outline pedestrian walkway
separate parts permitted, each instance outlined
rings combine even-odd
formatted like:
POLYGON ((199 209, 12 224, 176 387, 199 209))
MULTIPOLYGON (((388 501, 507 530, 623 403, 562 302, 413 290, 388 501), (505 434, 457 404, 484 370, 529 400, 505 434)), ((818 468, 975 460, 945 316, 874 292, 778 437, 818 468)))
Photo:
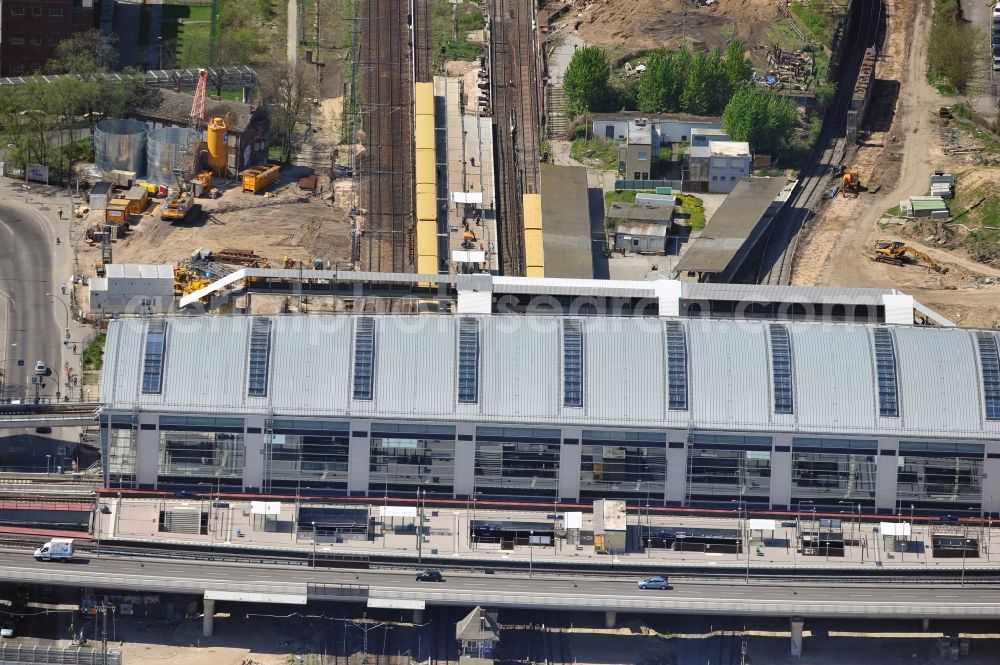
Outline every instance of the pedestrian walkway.
POLYGON ((300 503, 311 508, 322 506, 367 510, 375 526, 370 538, 337 540, 328 533, 315 539, 316 525, 298 523, 296 501, 271 502, 278 505, 271 516, 255 514, 250 501, 213 501, 209 498, 161 500, 105 497, 100 502, 108 508, 95 519, 96 536, 103 541, 178 542, 280 551, 306 551, 324 555, 360 556, 376 559, 383 556, 442 557, 495 561, 498 566, 511 562, 647 566, 662 569, 673 566, 735 569, 748 574, 765 569, 853 570, 874 572, 889 569, 921 571, 994 568, 1000 566, 991 556, 1000 543, 991 523, 969 527, 938 524, 915 524, 908 539, 893 538, 878 532, 906 522, 865 522, 845 518, 836 528, 847 545, 841 557, 834 548, 809 554, 809 546, 796 545, 800 528, 803 534, 817 533, 821 527, 807 518, 775 523, 773 531, 763 530, 761 521, 750 519, 631 514, 626 518, 629 530, 637 534, 671 530, 681 541, 709 531, 745 534, 751 546, 740 551, 683 551, 643 546, 641 535, 630 553, 602 554, 595 547, 593 515, 587 512, 580 514, 579 543, 573 542, 565 527, 575 519, 565 512, 502 511, 479 508, 425 508, 422 519, 412 506, 329 503, 300 503), (512 547, 474 541, 469 535, 473 524, 486 522, 537 535, 512 547), (169 511, 201 513, 209 528, 203 534, 169 533, 161 531, 162 515, 169 511), (973 540, 974 557, 934 557, 932 552, 931 535, 946 535, 973 540), (423 524, 423 540, 418 540, 419 523, 423 524))

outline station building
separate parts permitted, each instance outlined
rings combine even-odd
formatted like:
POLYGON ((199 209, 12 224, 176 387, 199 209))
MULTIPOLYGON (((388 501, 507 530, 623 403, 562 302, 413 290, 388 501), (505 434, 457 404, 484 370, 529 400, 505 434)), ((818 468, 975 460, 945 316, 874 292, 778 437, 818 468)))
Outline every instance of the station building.
POLYGON ((794 510, 804 505, 851 512, 856 507, 887 512, 913 509, 959 513, 1000 512, 1000 335, 994 331, 898 324, 656 316, 451 315, 332 314, 328 315, 154 317, 114 320, 108 329, 100 420, 107 487, 172 489, 216 487, 223 491, 360 497, 411 496, 579 501, 619 498, 638 505, 753 507, 794 510))

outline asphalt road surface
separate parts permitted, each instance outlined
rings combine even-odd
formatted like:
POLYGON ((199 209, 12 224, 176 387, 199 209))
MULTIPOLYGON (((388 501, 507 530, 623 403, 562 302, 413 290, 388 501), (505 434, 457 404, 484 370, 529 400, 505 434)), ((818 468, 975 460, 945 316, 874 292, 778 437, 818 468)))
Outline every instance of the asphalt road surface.
POLYGON ((492 606, 634 611, 742 614, 824 616, 865 616, 946 618, 1000 616, 1000 595, 993 586, 936 586, 921 584, 872 585, 784 584, 746 584, 739 580, 717 583, 674 581, 672 590, 639 590, 634 581, 585 578, 466 574, 448 574, 444 583, 417 583, 412 572, 316 569, 224 563, 187 562, 111 557, 79 557, 72 562, 36 563, 28 551, 0 552, 0 572, 7 580, 111 588, 124 588, 198 594, 206 590, 288 597, 301 596, 308 590, 311 599, 346 600, 372 598, 425 601, 429 605, 471 605, 481 601, 492 606))
POLYGON ((52 284, 53 262, 53 242, 48 225, 42 213, 27 205, 0 200, 0 340, 3 344, 0 361, 5 371, 3 398, 27 400, 34 398, 34 390, 30 383, 36 361, 42 360, 53 367, 54 374, 44 381, 46 387, 38 389, 40 395, 53 397, 57 388, 55 371, 61 371, 62 362, 61 347, 62 330, 56 322, 50 299, 44 294, 60 287, 52 284))

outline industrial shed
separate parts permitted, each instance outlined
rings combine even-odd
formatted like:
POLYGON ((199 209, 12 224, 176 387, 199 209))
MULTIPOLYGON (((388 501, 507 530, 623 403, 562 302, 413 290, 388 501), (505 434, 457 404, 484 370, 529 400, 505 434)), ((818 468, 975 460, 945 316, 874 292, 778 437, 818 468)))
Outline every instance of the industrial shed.
POLYGON ((997 331, 896 325, 657 316, 639 317, 345 315, 119 318, 109 324, 102 383, 100 421, 107 487, 180 489, 209 481, 228 491, 287 493, 289 487, 331 496, 410 495, 419 487, 439 497, 521 497, 531 500, 601 498, 669 505, 730 505, 734 499, 777 510, 805 501, 834 508, 844 500, 887 511, 899 503, 958 512, 1000 512, 1000 362, 997 331))
MULTIPOLYGON (((235 178, 238 173, 251 166, 267 162, 269 147, 269 119, 265 108, 234 101, 208 98, 205 105, 206 120, 217 116, 228 122, 226 141, 228 152, 227 169, 230 176, 235 178)), ((189 126, 193 95, 162 89, 151 90, 144 102, 133 114, 136 119, 150 123, 152 129, 167 126, 189 126)))

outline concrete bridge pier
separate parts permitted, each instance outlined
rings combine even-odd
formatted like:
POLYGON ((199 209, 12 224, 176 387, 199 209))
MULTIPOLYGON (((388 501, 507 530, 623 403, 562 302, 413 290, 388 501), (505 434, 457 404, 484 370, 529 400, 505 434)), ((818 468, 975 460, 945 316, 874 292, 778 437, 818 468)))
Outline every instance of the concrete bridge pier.
POLYGON ((423 624, 423 618, 424 611, 421 609, 413 609, 413 623, 418 625, 423 624))
POLYGON ((605 627, 610 629, 616 627, 617 617, 617 611, 605 611, 605 627))
POLYGON ((203 637, 212 637, 214 628, 215 599, 204 599, 203 630, 203 637))
POLYGON ((791 656, 796 657, 801 657, 802 653, 802 637, 804 621, 803 617, 792 617, 790 621, 791 625, 791 656))
POLYGON ((924 633, 925 632, 929 631, 930 627, 930 619, 928 618, 924 618, 922 619, 921 620, 921 629, 924 633))

